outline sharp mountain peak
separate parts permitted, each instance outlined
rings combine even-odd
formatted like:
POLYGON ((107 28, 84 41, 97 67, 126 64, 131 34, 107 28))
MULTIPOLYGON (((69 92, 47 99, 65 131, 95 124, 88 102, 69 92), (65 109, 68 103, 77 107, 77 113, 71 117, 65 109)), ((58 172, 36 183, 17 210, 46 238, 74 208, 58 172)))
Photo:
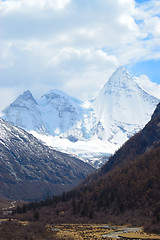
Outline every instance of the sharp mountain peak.
POLYGON ((29 90, 25 92, 12 104, 4 112, 3 118, 9 122, 28 131, 35 131, 39 133, 57 137, 52 144, 52 146, 62 150, 78 154, 82 158, 84 158, 92 162, 97 160, 102 156, 112 154, 116 150, 127 140, 138 131, 143 128, 145 124, 149 121, 154 110, 159 101, 159 100, 145 92, 138 84, 135 78, 131 76, 123 66, 121 66, 114 72, 100 92, 98 96, 94 100, 90 101, 90 108, 85 108, 81 101, 60 90, 56 89, 51 90, 42 96, 40 100, 35 101, 29 90), (101 147, 98 153, 96 147, 99 143, 101 147), (76 140, 76 144, 73 145, 72 140, 76 140), (83 144, 81 150, 81 147, 81 141, 85 146, 83 144), (86 144, 88 144, 86 152, 86 144))

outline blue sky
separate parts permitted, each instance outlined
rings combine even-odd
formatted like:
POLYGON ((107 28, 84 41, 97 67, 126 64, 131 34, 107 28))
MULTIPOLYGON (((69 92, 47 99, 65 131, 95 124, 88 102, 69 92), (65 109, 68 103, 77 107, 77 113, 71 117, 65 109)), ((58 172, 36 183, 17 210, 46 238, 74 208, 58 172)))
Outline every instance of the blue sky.
MULTIPOLYGON (((132 66, 129 66, 128 71, 130 71, 130 73, 134 76, 140 76, 142 74, 146 74, 152 81, 153 82, 158 83, 156 84, 160 84, 160 59, 156 60, 149 60, 136 63, 132 66)), ((127 66, 126 67, 127 69, 127 66)))
POLYGON ((111 75, 119 66, 124 65, 131 74, 131 75, 136 76, 140 84, 148 91, 155 96, 160 97, 160 36, 160 0, 154 0, 143 1, 127 0, 85 0, 83 4, 81 0, 0 0, 0 106, 0 110, 3 109, 20 94, 29 88, 35 97, 39 97, 51 89, 57 88, 83 100, 95 97, 111 75))
MULTIPOLYGON (((151 80, 153 82, 160 84, 160 59, 154 59, 154 55, 152 60, 152 58, 148 60, 141 60, 139 63, 139 60, 136 64, 135 62, 132 66, 132 63, 129 67, 128 65, 130 71, 133 76, 138 76, 142 74, 146 74, 151 80)), ((154 1, 146 0, 136 0, 137 3, 142 4, 148 4, 154 1)), ((160 47, 157 48, 159 49, 156 49, 157 52, 160 52, 160 47)), ((152 34, 151 36, 150 35, 151 39, 153 38, 152 34)), ((159 3, 158 2, 158 1, 155 1, 155 2, 159 3)))
POLYGON ((137 3, 144 3, 150 1, 148 0, 136 0, 137 3))

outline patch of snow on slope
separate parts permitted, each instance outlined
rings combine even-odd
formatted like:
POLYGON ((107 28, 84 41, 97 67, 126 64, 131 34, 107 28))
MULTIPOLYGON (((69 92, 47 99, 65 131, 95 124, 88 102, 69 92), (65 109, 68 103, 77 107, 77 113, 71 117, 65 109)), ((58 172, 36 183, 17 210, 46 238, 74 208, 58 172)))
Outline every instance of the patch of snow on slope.
POLYGON ((95 138, 93 138, 90 140, 86 141, 82 141, 80 140, 76 142, 72 142, 69 140, 65 138, 61 138, 58 136, 48 136, 40 134, 34 131, 29 132, 35 136, 35 137, 39 139, 45 144, 58 150, 75 155, 82 159, 84 161, 96 167, 99 167, 104 161, 105 160, 100 160, 100 158, 105 157, 107 158, 113 154, 117 148, 114 144, 109 143, 111 142, 104 142, 99 139, 95 138))

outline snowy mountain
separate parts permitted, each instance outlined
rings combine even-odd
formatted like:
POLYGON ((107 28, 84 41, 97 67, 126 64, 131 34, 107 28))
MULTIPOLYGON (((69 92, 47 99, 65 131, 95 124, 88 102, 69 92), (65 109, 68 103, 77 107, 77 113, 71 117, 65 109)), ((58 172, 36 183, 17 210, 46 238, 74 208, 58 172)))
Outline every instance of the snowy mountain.
POLYGON ((35 200, 45 198, 50 195, 57 194, 61 194, 65 191, 72 188, 85 178, 88 175, 94 171, 92 167, 77 158, 67 154, 56 151, 42 144, 39 140, 23 130, 16 127, 12 125, 1 119, 0 120, 0 187, 0 196, 15 199, 35 200))
POLYGON ((108 140, 110 142, 119 146, 123 144, 128 138, 138 131, 143 128, 145 124, 149 121, 154 110, 159 101, 159 100, 145 92, 137 83, 135 79, 131 77, 124 67, 120 67, 113 74, 101 91, 98 96, 93 103, 96 113, 98 120, 102 125, 104 129, 103 132, 103 138, 108 140))
POLYGON ((77 121, 81 120, 81 115, 82 109, 80 105, 83 103, 79 100, 68 95, 62 91, 58 90, 55 89, 50 91, 46 94, 44 94, 38 102, 41 110, 41 112, 45 121, 47 132, 48 133, 52 135, 58 135, 66 132, 70 129, 75 125, 77 121))
POLYGON ((29 90, 27 91, 26 91, 21 95, 3 111, 3 119, 14 125, 24 129, 28 131, 34 130, 39 132, 43 134, 44 133, 46 132, 45 125, 44 121, 43 123, 43 118, 38 104, 34 98, 29 90))
POLYGON ((53 136, 62 134, 68 131, 82 118, 83 113, 83 109, 81 106, 82 102, 79 100, 68 95, 62 91, 56 89, 50 91, 42 96, 41 99, 36 101, 29 90, 26 91, 21 95, 3 111, 3 119, 9 122, 14 125, 22 128, 28 131, 34 130, 39 133, 50 135, 54 135, 53 136))
POLYGON ((3 119, 17 126, 29 131, 48 145, 65 152, 69 152, 77 155, 86 161, 96 166, 99 166, 127 140, 138 131, 143 128, 145 124, 149 121, 152 114, 159 100, 149 94, 140 87, 137 82, 136 79, 131 77, 124 67, 121 67, 116 70, 95 99, 87 102, 83 102, 66 94, 59 90, 52 90, 42 96, 40 100, 35 100, 29 90, 19 97, 7 108, 3 112, 3 119))

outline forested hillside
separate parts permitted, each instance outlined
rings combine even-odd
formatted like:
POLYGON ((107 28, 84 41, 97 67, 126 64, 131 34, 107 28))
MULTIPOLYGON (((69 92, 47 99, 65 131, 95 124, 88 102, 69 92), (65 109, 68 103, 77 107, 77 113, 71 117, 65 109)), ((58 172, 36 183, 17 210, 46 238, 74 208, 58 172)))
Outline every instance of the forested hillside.
POLYGON ((160 104, 159 104, 151 120, 142 131, 137 134, 128 141, 114 156, 110 158, 109 162, 96 172, 91 175, 76 188, 69 192, 63 194, 63 196, 38 203, 33 204, 34 207, 47 206, 53 206, 51 216, 63 222, 75 220, 76 221, 113 222, 117 224, 121 224, 128 223, 136 225, 143 225, 150 230, 160 232, 160 161, 160 104))

